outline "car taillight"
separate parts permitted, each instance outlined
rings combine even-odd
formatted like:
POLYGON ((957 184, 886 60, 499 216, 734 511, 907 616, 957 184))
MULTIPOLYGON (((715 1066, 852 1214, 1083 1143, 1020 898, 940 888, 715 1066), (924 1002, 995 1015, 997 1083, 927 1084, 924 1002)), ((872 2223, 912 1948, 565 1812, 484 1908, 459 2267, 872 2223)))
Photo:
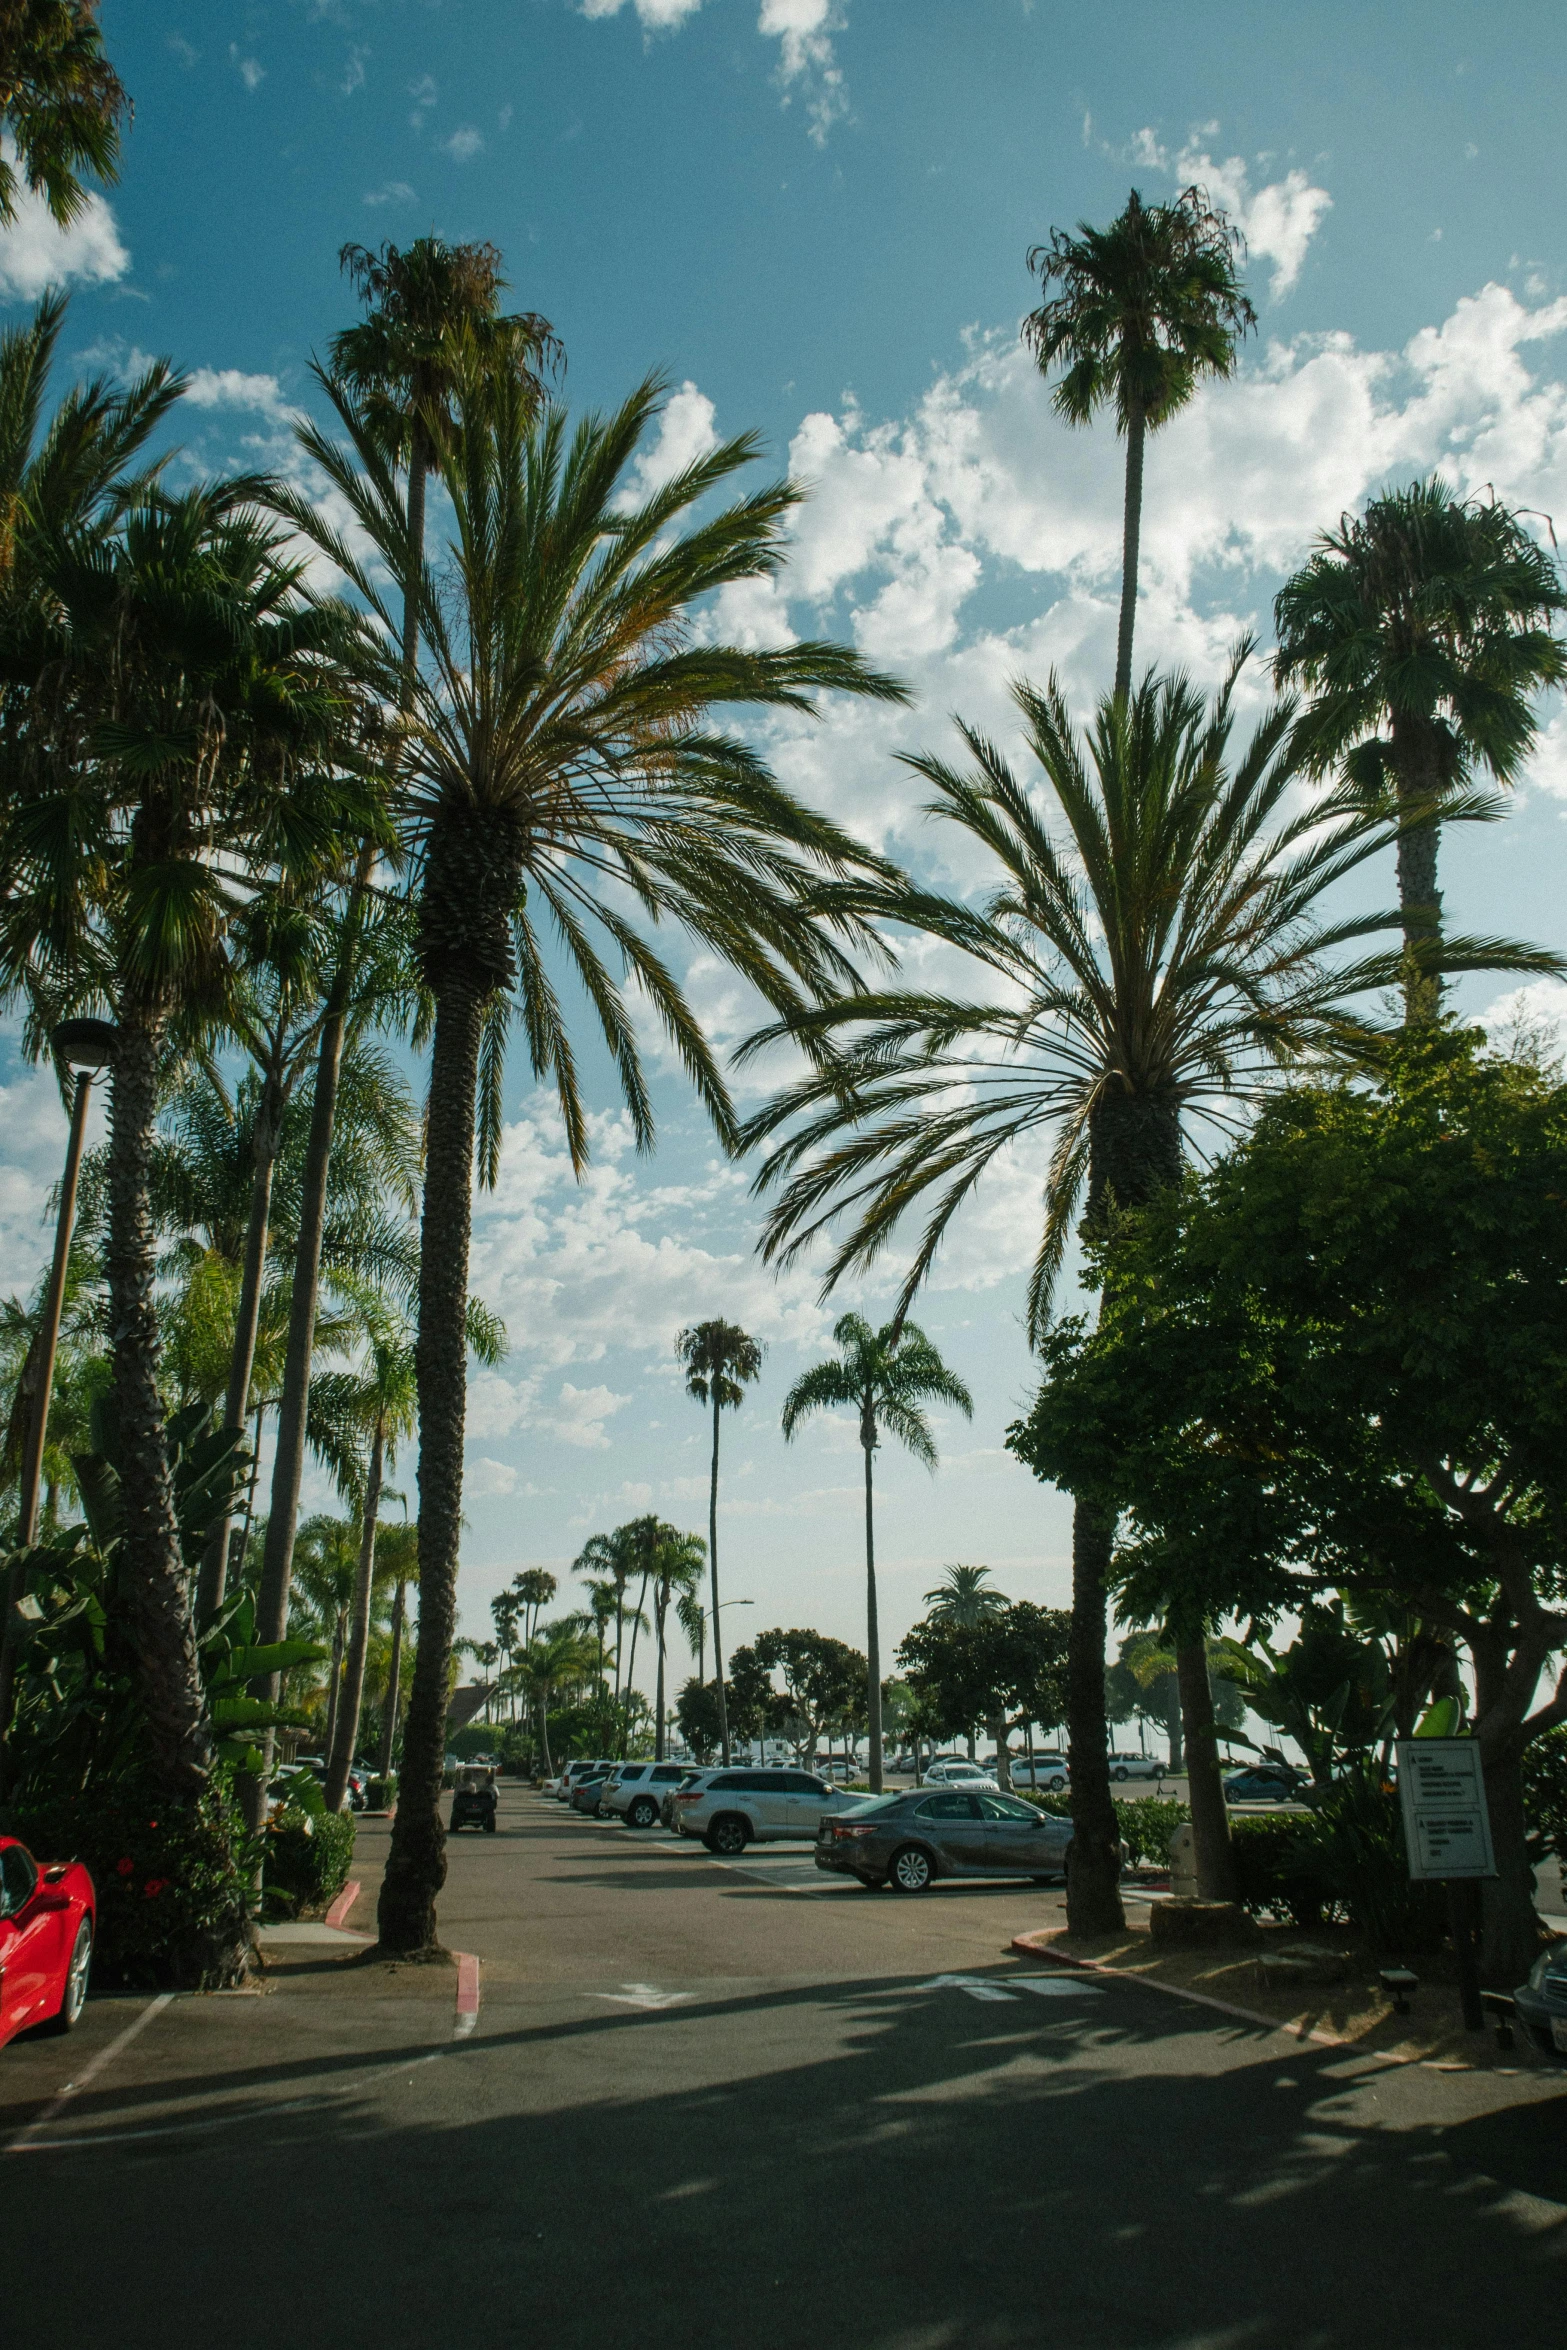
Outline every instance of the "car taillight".
POLYGON ((677 1792, 674 1801, 682 1803, 692 1803, 701 1800, 700 1791, 691 1791, 689 1792, 677 1792))
POLYGON ((830 1829, 835 1840, 843 1840, 864 1838, 874 1833, 874 1829, 869 1825, 851 1825, 835 1822, 830 1829))

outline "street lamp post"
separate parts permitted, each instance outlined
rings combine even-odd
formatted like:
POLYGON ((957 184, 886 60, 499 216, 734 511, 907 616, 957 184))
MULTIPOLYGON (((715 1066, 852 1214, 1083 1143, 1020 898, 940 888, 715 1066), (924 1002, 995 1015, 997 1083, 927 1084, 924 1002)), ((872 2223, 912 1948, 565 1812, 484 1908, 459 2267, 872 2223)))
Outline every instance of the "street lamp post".
MULTIPOLYGON (((717 1629, 715 1621, 715 1661, 718 1665, 721 1720, 721 1747, 723 1764, 727 1767, 731 1760, 730 1742, 728 1734, 727 1713, 723 1705, 722 1688, 722 1667, 719 1658, 719 1646, 716 1635, 717 1629)), ((716 1613, 730 1607, 756 1605, 753 1599, 735 1599, 720 1602, 716 1613)))
POLYGON ((26 1424, 19 1503, 18 1552, 8 1579, 3 1629, 0 1633, 0 1743, 9 1728, 17 1633, 16 1606, 22 1595, 22 1555, 35 1543, 44 1456, 86 1120, 94 1076, 111 1062, 118 1033, 112 1024, 92 1017, 63 1021, 52 1031, 51 1042, 58 1059, 74 1072, 75 1080, 70 1130, 57 1217, 53 1258, 41 1321, 27 1375, 31 1389, 31 1407, 26 1424))

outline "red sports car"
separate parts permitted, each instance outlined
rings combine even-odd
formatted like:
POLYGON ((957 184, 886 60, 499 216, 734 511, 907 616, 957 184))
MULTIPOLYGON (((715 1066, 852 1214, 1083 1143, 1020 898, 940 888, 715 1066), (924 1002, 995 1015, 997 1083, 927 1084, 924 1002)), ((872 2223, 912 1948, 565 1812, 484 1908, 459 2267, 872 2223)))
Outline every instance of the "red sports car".
POLYGON ((68 2032, 79 2019, 86 1998, 94 1938, 95 1891, 87 1868, 76 1862, 40 1866, 22 1843, 0 1835, 0 2046, 23 2029, 39 2025, 68 2032))

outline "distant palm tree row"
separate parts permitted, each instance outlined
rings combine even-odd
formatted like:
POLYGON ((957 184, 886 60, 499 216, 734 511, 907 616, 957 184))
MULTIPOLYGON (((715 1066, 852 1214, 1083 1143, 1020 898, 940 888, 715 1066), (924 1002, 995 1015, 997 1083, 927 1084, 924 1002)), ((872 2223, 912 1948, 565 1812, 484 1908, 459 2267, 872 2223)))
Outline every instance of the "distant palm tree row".
MULTIPOLYGON (((508 1044, 555 1096, 574 1170, 590 1156, 581 1023, 606 1054, 639 1150, 657 1139, 639 1022, 652 1015, 728 1152, 758 1149, 764 1255, 780 1266, 825 1249, 825 1289, 870 1270, 911 1214, 921 1225, 886 1324, 843 1316, 835 1356, 794 1383, 784 1433, 822 1407, 855 1411, 864 1458, 868 1707, 873 1785, 882 1767, 872 1459, 884 1430, 932 1464, 931 1401, 970 1413, 968 1389, 906 1317, 957 1217, 1002 1154, 1048 1134, 1051 1156, 1027 1313, 1043 1329, 1073 1231, 1111 1247, 1119 1218, 1178 1180, 1195 1124, 1227 1131, 1282 1068, 1366 1046, 1377 994, 1398 987, 1410 1021, 1435 1017, 1447 973, 1556 970, 1552 955, 1445 931, 1436 877, 1440 826, 1490 816, 1535 741, 1534 695, 1565 677, 1556 566, 1507 509, 1428 482, 1389 492, 1326 535, 1277 602, 1279 699, 1237 740, 1244 645, 1216 697, 1133 665, 1145 445, 1207 379, 1228 375, 1252 318, 1233 227, 1192 189, 1035 251, 1044 298, 1024 332, 1071 423, 1111 406, 1128 448, 1116 680, 1081 727, 1055 677, 1013 690, 1024 767, 967 724, 959 759, 903 757, 992 880, 965 899, 922 885, 785 789, 731 713, 819 712, 836 692, 905 705, 906 688, 837 643, 723 644, 711 636, 715 592, 784 570, 799 486, 738 487, 758 443, 734 438, 650 491, 642 464, 665 394, 650 377, 614 413, 570 419, 554 390, 565 360, 546 319, 503 312, 499 255, 430 238, 341 256, 364 305, 315 377, 331 424, 299 429, 323 497, 253 476, 171 491, 151 445, 176 415, 184 380, 161 360, 126 387, 95 379, 48 406, 64 306, 53 296, 0 347, 0 987, 41 1055, 68 1014, 112 1020, 109 1147, 84 1196, 83 1250, 98 1249, 124 1525, 119 1586, 155 1766, 173 1799, 200 1792, 214 1751, 197 1636, 249 1582, 260 1644, 288 1631, 304 1469, 311 1444, 337 1477, 358 1529, 332 1693, 333 1783, 351 1761, 365 1679, 381 1494, 396 1447, 417 1432, 419 1622, 379 1935, 390 1952, 431 1948, 445 1864, 439 1802, 454 1643, 468 1360, 499 1360, 504 1336, 469 1294, 472 1193, 498 1176, 508 1044), (192 1393, 256 1456, 261 1415, 275 1413, 271 1486, 212 1527, 193 1594, 173 1501, 167 1413, 192 1393), (719 958, 759 999, 748 1061, 787 1047, 803 1069, 743 1120, 668 940, 719 958), (376 1032, 428 1055, 422 1122, 376 1032), (1382 852, 1397 853, 1398 907, 1349 901, 1382 852), (900 938, 943 949, 939 987, 899 975, 900 938)), ((720 1318, 681 1333, 687 1389, 713 1420, 707 1543, 647 1516, 586 1546, 587 1611, 552 1626, 516 1584, 495 1645, 534 1696, 601 1677, 612 1623, 613 1704, 625 1708, 639 1636, 654 1638, 661 1742, 666 1615, 702 1605, 722 1704, 718 1514, 721 1422, 760 1374, 756 1342, 720 1318)), ((1119 1919, 1102 1677, 1113 1520, 1080 1504, 1073 1531, 1073 1923, 1119 1919)), ((1201 1873, 1216 1887, 1228 1868, 1199 1625, 1178 1628, 1201 1873)), ((247 1798, 261 1817, 270 1729, 247 1798)))

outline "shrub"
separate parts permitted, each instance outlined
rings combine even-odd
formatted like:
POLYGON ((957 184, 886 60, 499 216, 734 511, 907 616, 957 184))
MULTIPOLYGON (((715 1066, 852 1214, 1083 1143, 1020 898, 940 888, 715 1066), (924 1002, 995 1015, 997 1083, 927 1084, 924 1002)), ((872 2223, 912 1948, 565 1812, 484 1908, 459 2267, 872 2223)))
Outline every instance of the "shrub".
POLYGON ((1551 1852, 1567 1871, 1567 1725, 1535 1738, 1524 1751, 1522 1762, 1525 1816, 1531 1862, 1535 1867, 1551 1852))
POLYGON ((1178 1800, 1148 1797, 1116 1802, 1116 1810, 1128 1864, 1167 1866, 1171 1838, 1178 1827, 1190 1821, 1191 1813, 1188 1805, 1178 1800))
POLYGON ((1340 1904, 1374 1949, 1390 1953, 1427 1953, 1441 1946, 1445 1909, 1440 1886, 1410 1881, 1399 1801, 1382 1786, 1380 1769, 1368 1762, 1347 1769, 1320 1800, 1313 1818, 1295 1823, 1290 1868, 1303 1895, 1314 1893, 1321 1905, 1340 1904))
POLYGON ((266 1830, 263 1883, 267 1894, 284 1896, 295 1910, 326 1908, 346 1883, 353 1856, 355 1829, 351 1814, 308 1811, 291 1803, 271 1822, 266 1830))
POLYGON ((1292 1817, 1232 1817, 1231 1838, 1241 1903, 1252 1917, 1269 1911, 1277 1918, 1303 1928, 1322 1926, 1332 1904, 1326 1899, 1322 1885, 1309 1870, 1303 1875, 1300 1854, 1300 1823, 1292 1817))
POLYGON ((196 1800, 169 1800, 141 1773, 97 1782, 87 1795, 24 1794, 12 1806, 5 1823, 42 1861, 81 1860, 93 1878, 97 1899, 96 1978, 128 1987, 204 1988, 233 1978, 246 1927, 247 1859, 252 1850, 226 1774, 216 1774, 196 1800))

